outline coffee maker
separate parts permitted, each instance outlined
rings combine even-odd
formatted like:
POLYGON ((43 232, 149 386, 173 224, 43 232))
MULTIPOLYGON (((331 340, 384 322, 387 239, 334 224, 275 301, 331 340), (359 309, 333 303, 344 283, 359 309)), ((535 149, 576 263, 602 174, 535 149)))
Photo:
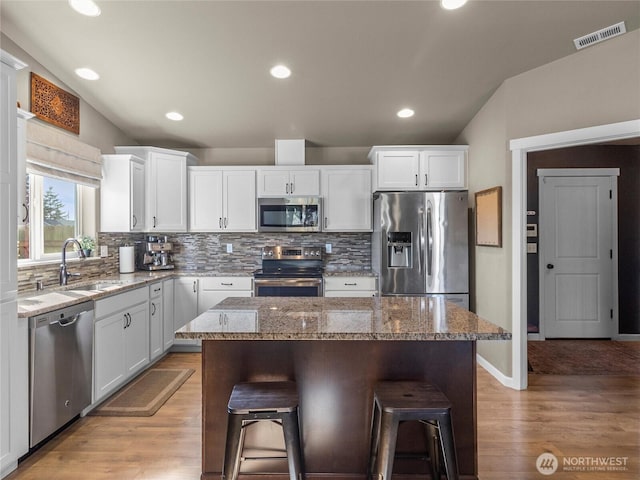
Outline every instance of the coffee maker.
POLYGON ((149 270, 149 271, 174 269, 172 253, 173 248, 172 243, 168 242, 166 236, 147 235, 145 241, 138 244, 137 261, 136 260, 138 270, 149 270))

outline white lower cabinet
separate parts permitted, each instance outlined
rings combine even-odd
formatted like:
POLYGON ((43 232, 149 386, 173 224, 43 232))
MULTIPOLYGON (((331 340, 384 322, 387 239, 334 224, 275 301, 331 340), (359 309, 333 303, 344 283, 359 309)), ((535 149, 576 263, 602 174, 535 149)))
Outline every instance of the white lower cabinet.
POLYGON ((95 301, 94 362, 94 403, 102 399, 147 365, 150 361, 149 350, 149 298, 148 287, 144 287, 95 301))
POLYGON ((163 298, 163 282, 157 282, 149 286, 149 325, 150 333, 149 337, 150 359, 152 361, 159 357, 164 351, 164 327, 163 323, 164 319, 163 298))
POLYGON ((174 279, 167 279, 162 282, 162 286, 163 290, 162 294, 163 298, 163 351, 167 351, 173 344, 175 331, 174 326, 174 299, 175 295, 174 290, 174 279))
POLYGON ((228 297, 251 297, 253 294, 253 279, 250 277, 204 277, 200 279, 198 298, 198 315, 211 308, 223 300, 228 297))
MULTIPOLYGON (((199 277, 179 277, 174 280, 174 309, 173 326, 174 332, 195 318, 198 313, 198 289, 199 277)), ((192 347, 200 344, 200 340, 182 339, 174 339, 174 346, 185 346, 192 347)))
POLYGON ((28 451, 29 405, 28 382, 28 320, 24 318, 17 318, 16 303, 15 300, 0 302, 0 478, 16 468, 18 459, 28 451))
POLYGON ((377 296, 376 278, 372 276, 324 276, 324 297, 366 297, 377 296))

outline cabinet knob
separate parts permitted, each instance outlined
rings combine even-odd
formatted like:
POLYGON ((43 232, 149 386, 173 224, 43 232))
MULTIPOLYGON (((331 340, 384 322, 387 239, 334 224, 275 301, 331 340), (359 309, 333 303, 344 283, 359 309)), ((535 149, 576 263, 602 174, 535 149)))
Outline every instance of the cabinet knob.
POLYGON ((550 263, 546 265, 546 268, 549 269, 553 269, 554 267, 554 265, 550 263))

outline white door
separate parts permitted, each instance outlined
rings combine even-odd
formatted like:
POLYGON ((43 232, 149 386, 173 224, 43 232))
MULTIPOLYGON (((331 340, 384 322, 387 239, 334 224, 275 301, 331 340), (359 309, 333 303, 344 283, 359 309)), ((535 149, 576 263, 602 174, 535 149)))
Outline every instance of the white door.
POLYGON ((368 167, 361 169, 323 169, 322 176, 322 188, 324 216, 323 231, 372 231, 372 214, 371 171, 368 167))
POLYGON ((193 232, 198 231, 223 231, 222 180, 222 170, 201 168, 199 167, 190 167, 188 172, 189 180, 189 230, 193 232))
POLYGON ((613 331, 614 302, 613 231, 616 210, 612 196, 614 177, 604 176, 570 177, 562 176, 558 177, 542 176, 540 180, 540 279, 541 310, 543 317, 545 338, 611 338, 613 331))

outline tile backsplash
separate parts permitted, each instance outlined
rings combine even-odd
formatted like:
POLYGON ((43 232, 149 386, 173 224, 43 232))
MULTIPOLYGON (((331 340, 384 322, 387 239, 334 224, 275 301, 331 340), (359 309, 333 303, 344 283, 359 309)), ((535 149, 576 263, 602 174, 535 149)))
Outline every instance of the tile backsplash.
MULTIPOLYGON (((249 274, 261 266, 260 252, 262 246, 281 245, 324 246, 328 243, 332 245, 332 253, 325 255, 325 267, 326 271, 371 270, 371 233, 306 233, 299 234, 277 233, 167 233, 168 241, 174 244, 174 261, 177 272, 198 273, 232 273, 245 272, 249 274), (227 253, 227 244, 232 245, 232 253, 227 253)), ((97 240, 98 245, 108 247, 109 255, 104 258, 94 258, 84 261, 71 261, 68 268, 71 272, 80 273, 83 281, 96 279, 117 274, 119 270, 118 247, 145 240, 145 233, 99 233, 97 240)), ((41 280, 45 287, 58 286, 59 262, 54 263, 23 265, 18 265, 18 289, 20 293, 36 290, 36 281, 41 280)), ((66 258, 73 259, 75 255, 69 252, 66 258)), ((164 235, 159 232, 153 235, 164 235)))

